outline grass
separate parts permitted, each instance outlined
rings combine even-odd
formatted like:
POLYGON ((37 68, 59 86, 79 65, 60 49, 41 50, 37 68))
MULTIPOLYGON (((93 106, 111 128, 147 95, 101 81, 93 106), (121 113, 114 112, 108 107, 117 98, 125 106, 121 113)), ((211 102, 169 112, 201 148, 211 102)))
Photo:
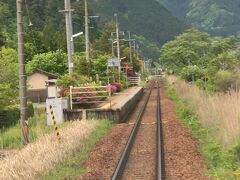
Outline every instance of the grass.
POLYGON ((97 142, 111 129, 113 125, 110 121, 104 121, 106 120, 102 121, 101 121, 100 125, 93 132, 89 138, 83 142, 83 148, 80 149, 70 156, 64 161, 61 163, 55 168, 45 176, 42 178, 45 180, 59 180, 70 179, 74 179, 83 175, 87 172, 87 169, 86 169, 81 166, 81 162, 83 162, 87 158, 90 151, 96 143, 97 142))
POLYGON ((101 121, 90 120, 92 121, 76 121, 68 123, 68 125, 60 129, 60 135, 61 139, 59 141, 55 133, 50 133, 38 138, 35 142, 30 144, 22 149, 13 156, 9 156, 0 161, 0 179, 35 179, 45 174, 56 167, 59 163, 63 162, 74 154, 80 150, 84 149, 84 143, 90 136, 94 130, 99 127, 101 121))
MULTIPOLYGON (((23 147, 21 137, 21 129, 19 124, 16 125, 11 127, 10 128, 1 130, 0 135, 0 148, 3 149, 18 149, 23 147)), ((53 128, 46 125, 46 116, 43 114, 41 114, 41 115, 29 118, 29 138, 30 142, 34 142, 37 139, 41 137, 45 134, 49 133, 53 131, 53 128)), ((61 126, 66 126, 64 125, 63 125, 61 126)))
POLYGON ((218 141, 220 143, 227 149, 233 147, 239 143, 240 135, 240 108, 239 110, 240 102, 240 91, 239 93, 232 91, 225 93, 209 93, 205 91, 199 89, 195 86, 182 81, 178 81, 173 85, 177 90, 177 94, 182 97, 186 102, 186 103, 199 117, 202 125, 207 128, 211 128, 211 130, 214 134, 214 136, 218 141))
MULTIPOLYGON (((39 138, 54 131, 53 127, 51 126, 47 126, 46 124, 46 120, 47 118, 45 113, 44 108, 42 109, 34 109, 36 110, 36 114, 34 117, 30 117, 29 120, 29 140, 31 143, 36 141, 39 138)), ((19 124, 16 124, 16 125, 6 129, 2 129, 0 132, 0 149, 18 149, 23 148, 23 146, 21 138, 21 129, 19 124)), ((68 121, 63 124, 58 126, 60 128, 62 128, 68 125, 68 121)))
MULTIPOLYGON (((240 178, 237 174, 237 162, 235 154, 236 150, 224 148, 223 144, 221 144, 213 130, 216 128, 211 127, 203 126, 202 122, 201 117, 195 110, 199 108, 197 104, 190 106, 188 101, 182 95, 180 99, 181 93, 177 93, 174 87, 175 83, 174 82, 174 86, 169 86, 168 90, 168 94, 171 99, 175 101, 176 105, 176 111, 177 115, 186 125, 191 131, 194 136, 198 141, 202 154, 209 166, 208 174, 212 177, 216 179, 228 179, 228 180, 240 178), (191 108, 194 106, 196 108, 191 108)), ((194 94, 189 94, 192 93, 188 91, 184 93, 194 96, 194 94)), ((177 91, 181 91, 178 88, 177 91)), ((239 149, 240 151, 240 146, 239 149)))

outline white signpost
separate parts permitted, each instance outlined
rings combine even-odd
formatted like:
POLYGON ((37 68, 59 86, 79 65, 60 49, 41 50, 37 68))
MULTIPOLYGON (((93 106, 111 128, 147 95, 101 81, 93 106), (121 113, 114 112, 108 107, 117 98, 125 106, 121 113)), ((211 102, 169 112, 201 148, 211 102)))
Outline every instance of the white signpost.
POLYGON ((119 67, 120 65, 120 60, 119 62, 118 58, 112 58, 108 59, 108 63, 107 61, 108 65, 107 63, 108 67, 119 67))
MULTIPOLYGON (((119 70, 121 66, 121 64, 118 58, 111 58, 107 60, 107 67, 108 81, 108 85, 109 83, 109 67, 118 67, 119 70)), ((119 78, 120 76, 120 70, 119 72, 119 78)))

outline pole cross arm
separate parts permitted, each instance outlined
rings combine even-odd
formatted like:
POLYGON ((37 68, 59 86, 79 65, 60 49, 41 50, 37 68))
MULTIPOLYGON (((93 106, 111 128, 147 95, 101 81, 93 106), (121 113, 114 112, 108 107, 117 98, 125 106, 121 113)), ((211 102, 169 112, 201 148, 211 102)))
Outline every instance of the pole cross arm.
POLYGON ((73 9, 68 9, 70 10, 67 9, 65 10, 60 10, 57 12, 64 13, 73 12, 75 10, 73 9))

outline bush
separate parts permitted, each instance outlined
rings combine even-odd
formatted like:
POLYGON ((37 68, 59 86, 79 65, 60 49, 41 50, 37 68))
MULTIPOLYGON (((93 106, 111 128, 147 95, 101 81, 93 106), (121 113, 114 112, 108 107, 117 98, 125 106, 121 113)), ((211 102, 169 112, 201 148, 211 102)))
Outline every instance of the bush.
POLYGON ((182 69, 181 73, 180 74, 181 78, 188 81, 192 81, 200 79, 204 76, 204 71, 199 68, 199 67, 195 65, 193 66, 188 66, 182 69))
POLYGON ((122 88, 122 84, 118 83, 111 83, 111 85, 116 87, 117 88, 117 92, 120 92, 122 88))
POLYGON ((215 75, 214 80, 215 80, 214 82, 216 87, 218 91, 226 91, 230 88, 232 83, 234 80, 233 74, 231 72, 224 70, 219 70, 215 75))
POLYGON ((26 67, 27 71, 29 74, 33 72, 38 69, 39 69, 58 75, 62 75, 67 72, 67 60, 66 62, 67 57, 66 52, 65 54, 62 50, 58 50, 54 52, 49 52, 35 55, 32 60, 28 62, 26 67))
POLYGON ((66 74, 62 76, 58 79, 57 84, 57 86, 64 88, 69 88, 69 86, 78 86, 85 83, 89 83, 90 81, 91 80, 87 77, 82 75, 75 74, 69 75, 70 74, 66 74))
MULTIPOLYGON (((9 106, 4 109, 0 110, 0 128, 7 128, 11 126, 13 126, 17 124, 20 118, 20 112, 19 105, 15 105, 13 106, 9 106)), ((34 116, 34 111, 33 104, 30 102, 28 102, 28 117, 30 117, 34 116)))

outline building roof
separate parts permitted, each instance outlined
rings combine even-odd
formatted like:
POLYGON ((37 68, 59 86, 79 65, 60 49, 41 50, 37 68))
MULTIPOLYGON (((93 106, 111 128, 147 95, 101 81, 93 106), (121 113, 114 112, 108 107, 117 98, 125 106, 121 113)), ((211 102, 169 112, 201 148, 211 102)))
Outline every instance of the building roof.
POLYGON ((38 73, 43 74, 47 76, 52 79, 56 79, 59 77, 57 75, 50 73, 40 69, 36 69, 38 70, 32 71, 34 72, 29 75, 31 75, 35 73, 38 73))

